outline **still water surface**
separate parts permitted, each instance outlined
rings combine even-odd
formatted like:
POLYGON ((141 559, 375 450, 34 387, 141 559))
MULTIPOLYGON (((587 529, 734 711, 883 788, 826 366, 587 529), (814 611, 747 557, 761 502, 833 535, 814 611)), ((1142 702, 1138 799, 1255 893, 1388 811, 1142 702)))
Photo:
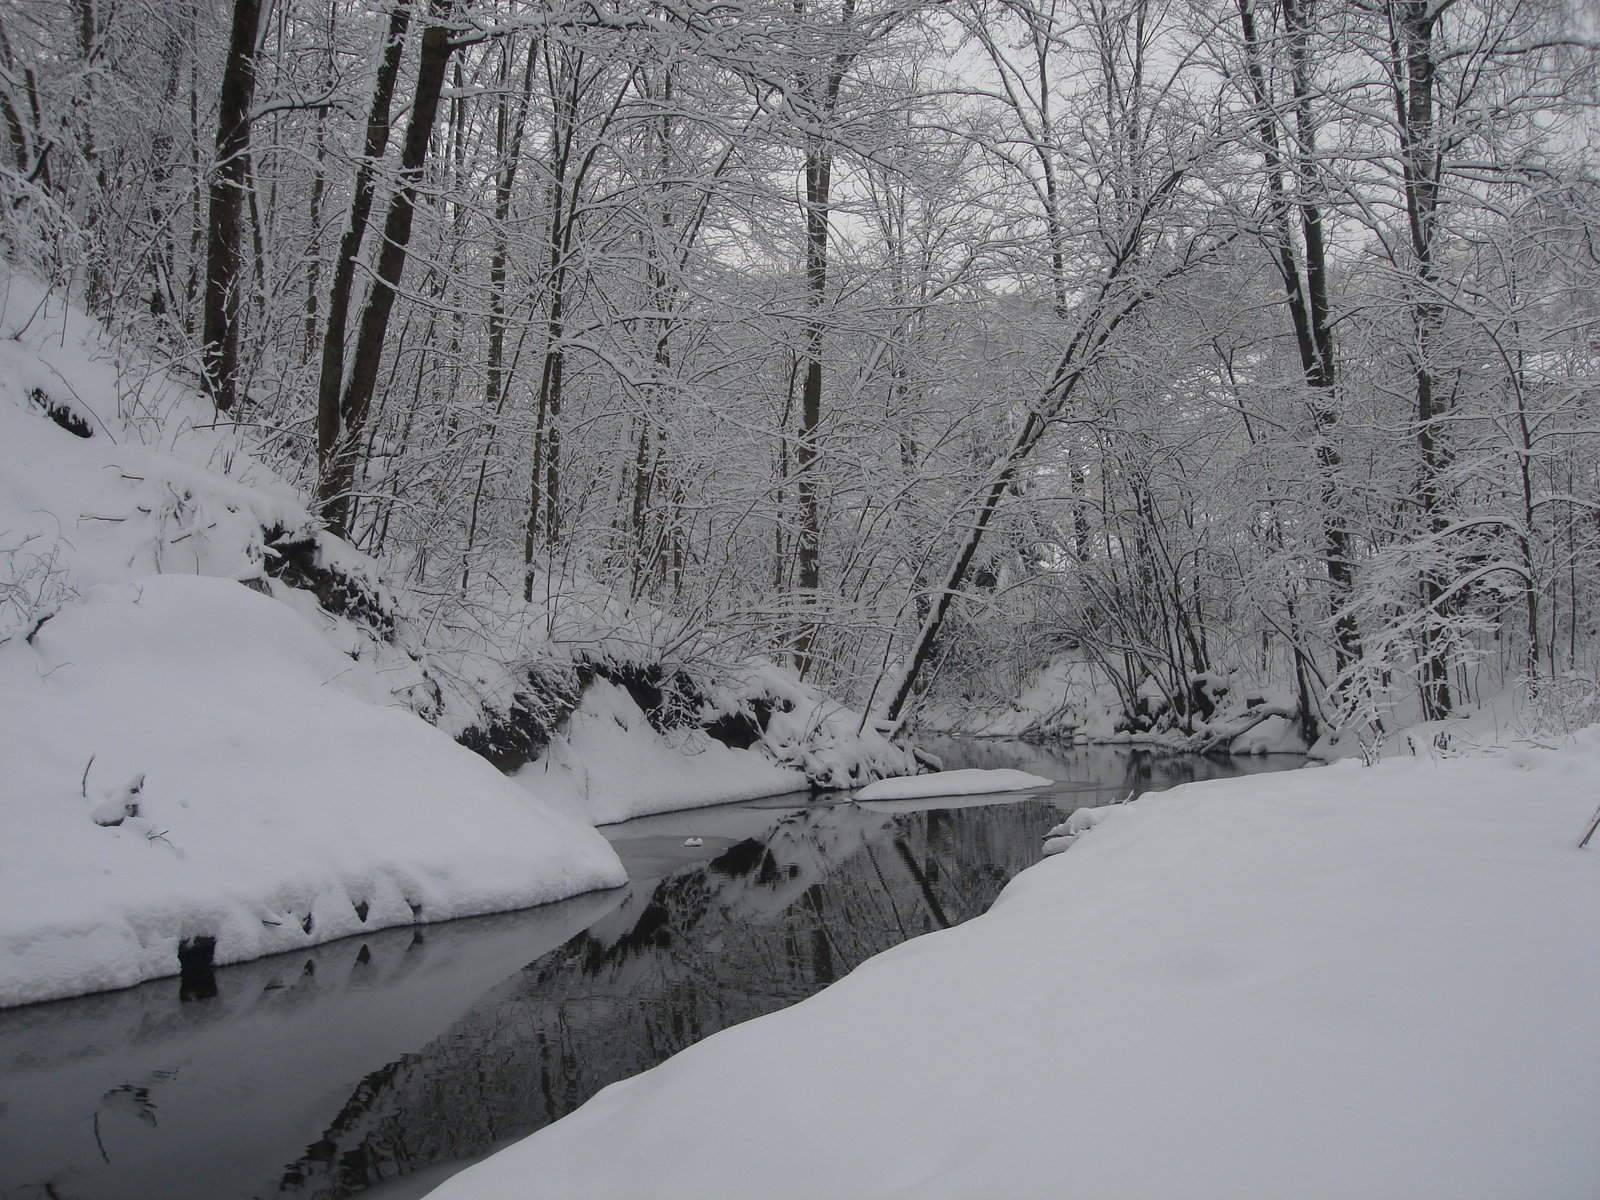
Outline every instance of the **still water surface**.
POLYGON ((1020 795, 866 804, 792 796, 648 818, 606 828, 632 880, 626 887, 520 913, 380 933, 216 971, 212 980, 158 980, 133 989, 0 1013, 0 1196, 81 1200, 224 1200, 286 1196, 408 1200, 479 1157, 568 1113, 610 1082, 638 1073, 712 1032, 804 999, 891 945, 981 914, 1015 873, 1040 859, 1040 835, 1070 810, 1188 781, 1300 765, 1292 757, 1223 762, 1102 747, 1035 747, 1012 741, 932 742, 949 767, 1016 767, 1059 780, 1055 787, 1020 795))

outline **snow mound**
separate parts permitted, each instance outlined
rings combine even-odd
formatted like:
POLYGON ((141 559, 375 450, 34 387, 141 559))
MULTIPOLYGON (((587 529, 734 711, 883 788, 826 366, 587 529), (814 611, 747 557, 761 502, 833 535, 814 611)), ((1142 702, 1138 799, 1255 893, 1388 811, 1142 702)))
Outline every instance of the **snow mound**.
POLYGON ((625 881, 619 861, 598 833, 534 803, 494 769, 388 699, 389 684, 379 673, 336 652, 293 610, 228 580, 165 574, 128 584, 97 586, 25 639, 0 644, 0 762, 7 763, 0 849, 0 1006, 122 986, 180 971, 180 949, 227 963, 392 925, 528 906, 625 881), (134 797, 126 782, 144 776, 134 797))
POLYGON ((1305 754, 1307 746, 1296 723, 1291 717, 1280 715, 1271 715, 1232 739, 1230 749, 1233 755, 1305 754))
POLYGON ((1592 1006, 1600 984, 1600 853, 1575 848, 1600 789, 1600 736, 1591 731, 1563 752, 1328 768, 1192 784, 1120 807, 1071 853, 1022 872, 985 916, 885 952, 803 1004, 720 1032, 444 1184, 436 1200, 510 1200, 535 1180, 552 1195, 623 1196, 648 1188, 658 1198, 726 1195, 730 1179, 775 1179, 777 1193, 844 1196, 1403 1197, 1592 1197, 1599 1174, 1600 1036, 1592 1006))
POLYGON ((656 813, 764 797, 808 788, 805 771, 779 765, 761 748, 739 750, 723 745, 697 726, 656 731, 626 689, 599 679, 586 688, 581 702, 542 759, 520 770, 514 778, 533 795, 563 805, 595 824, 613 823, 656 813))
POLYGON ((1091 830, 1104 821, 1114 810, 1114 806, 1081 807, 1073 811, 1067 820, 1048 830, 1044 836, 1043 851, 1047 856, 1063 852, 1081 835, 1091 830))
POLYGON ((924 775, 879 780, 861 789, 854 797, 859 801, 876 801, 999 793, 1025 790, 1052 784, 1054 780, 1019 770, 1008 769, 967 769, 936 772, 924 775))
POLYGON ((913 749, 895 742, 869 718, 799 679, 791 671, 767 661, 753 660, 732 674, 731 681, 713 689, 705 720, 717 714, 749 716, 758 707, 767 714, 759 738, 761 745, 780 764, 802 770, 813 787, 824 790, 857 787, 877 779, 916 774, 919 768, 913 749))

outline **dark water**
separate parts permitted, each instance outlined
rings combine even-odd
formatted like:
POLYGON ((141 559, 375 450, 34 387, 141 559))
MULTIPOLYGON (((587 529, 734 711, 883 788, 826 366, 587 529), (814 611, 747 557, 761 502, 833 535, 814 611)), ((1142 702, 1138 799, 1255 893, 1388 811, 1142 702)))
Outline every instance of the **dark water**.
POLYGON ((948 766, 1018 767, 1062 781, 1044 793, 947 801, 806 804, 794 797, 653 817, 607 829, 634 880, 627 887, 523 913, 383 933, 216 971, 213 988, 164 979, 125 991, 0 1013, 0 1196, 226 1200, 237 1197, 415 1197, 485 1152, 567 1114, 608 1083, 644 1070, 712 1032, 805 998, 892 944, 982 913, 1014 873, 1038 860, 1041 833, 1072 809, 1186 781, 1298 765, 1292 758, 1222 763, 1100 747, 1067 749, 981 741, 933 744, 948 766))

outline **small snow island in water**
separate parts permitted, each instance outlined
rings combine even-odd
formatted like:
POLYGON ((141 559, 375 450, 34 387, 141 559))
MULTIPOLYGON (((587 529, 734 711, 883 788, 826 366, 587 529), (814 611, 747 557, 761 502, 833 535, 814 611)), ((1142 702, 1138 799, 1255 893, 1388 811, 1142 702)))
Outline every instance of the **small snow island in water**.
POLYGON ((854 799, 858 801, 921 799, 933 797, 973 795, 1027 790, 1053 784, 1054 780, 1016 769, 964 769, 936 772, 924 775, 882 779, 867 785, 855 794, 854 799))

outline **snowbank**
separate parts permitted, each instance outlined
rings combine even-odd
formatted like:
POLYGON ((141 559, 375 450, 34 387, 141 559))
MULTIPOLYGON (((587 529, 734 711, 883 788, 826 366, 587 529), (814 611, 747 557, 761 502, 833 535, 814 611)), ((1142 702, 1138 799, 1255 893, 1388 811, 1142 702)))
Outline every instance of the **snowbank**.
POLYGON ((216 962, 233 962, 361 931, 537 904, 625 881, 619 861, 599 834, 534 802, 487 764, 388 699, 387 680, 332 648, 293 610, 226 579, 165 575, 92 589, 39 628, 31 643, 15 637, 0 647, 0 762, 6 763, 0 866, 0 1006, 126 985, 179 971, 179 946, 210 938, 216 962), (133 813, 111 814, 126 782, 143 774, 133 813))
POLYGON ((1600 976, 1600 853, 1574 848, 1600 791, 1600 734, 1560 752, 1522 751, 1496 758, 1334 767, 1187 786, 1119 807, 1071 852, 1022 873, 985 917, 883 953, 807 1003, 717 1034, 650 1072, 610 1088, 575 1114, 447 1182, 439 1200, 521 1197, 534 1179, 551 1195, 618 1196, 724 1196, 758 1181, 770 1195, 1233 1197, 1243 1196, 1590 1197, 1600 1170, 1593 1120, 1600 1107, 1600 1032, 1592 1012, 1600 976))
POLYGON ((999 704, 977 700, 943 701, 926 706, 917 716, 917 727, 931 731, 990 737, 1052 737, 1097 741, 1115 737, 1123 706, 1120 696, 1110 679, 1093 664, 1061 654, 1042 667, 1035 678, 1014 700, 999 704))
POLYGON ((747 714, 759 707, 768 712, 759 740, 762 747, 779 763, 801 769, 813 787, 828 791, 862 786, 880 778, 916 774, 920 768, 911 748, 894 742, 867 717, 799 679, 790 670, 762 660, 752 660, 734 672, 724 685, 712 689, 706 717, 716 714, 747 714))
POLYGON ((1024 790, 1052 784, 1054 780, 1015 769, 961 769, 908 777, 879 780, 860 790, 854 798, 859 801, 877 801, 999 793, 1024 790))
POLYGON ((661 812, 759 798, 808 788, 805 771, 779 765, 761 749, 734 750, 714 740, 702 729, 693 726, 662 732, 653 729, 636 703, 622 687, 595 680, 544 757, 519 771, 515 779, 533 795, 579 812, 592 824, 612 823, 661 812))
POLYGON ((624 881, 618 858, 587 823, 560 816, 414 714, 438 702, 438 690, 400 640, 319 607, 318 596, 268 577, 277 564, 267 534, 275 529, 342 573, 345 603, 370 603, 394 620, 374 562, 316 531, 296 492, 253 457, 246 431, 225 424, 184 382, 119 346, 93 319, 0 263, 0 534, 0 1007, 116 987, 180 971, 180 947, 194 964, 234 962, 362 931, 541 903, 624 881))

